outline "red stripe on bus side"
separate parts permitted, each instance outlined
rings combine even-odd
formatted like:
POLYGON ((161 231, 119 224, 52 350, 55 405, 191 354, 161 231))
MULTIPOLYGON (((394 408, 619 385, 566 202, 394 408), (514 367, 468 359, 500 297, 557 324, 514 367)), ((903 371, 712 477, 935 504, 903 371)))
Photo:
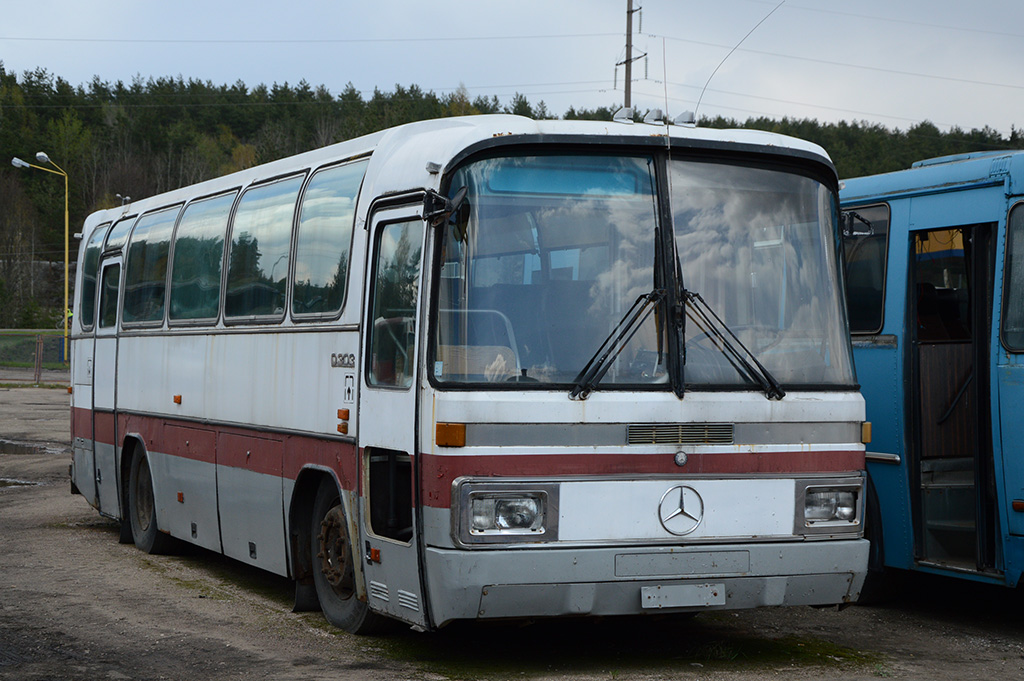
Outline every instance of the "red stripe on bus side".
POLYGON ((216 456, 218 464, 279 477, 282 475, 284 449, 282 440, 239 433, 222 431, 217 434, 216 456))
MULTIPOLYGON (((119 414, 118 432, 139 435, 148 450, 195 461, 226 466, 296 480, 305 466, 315 466, 333 470, 344 490, 355 490, 358 478, 355 443, 323 439, 307 436, 264 432, 254 429, 226 426, 206 426, 188 421, 135 414, 119 414)), ((114 414, 95 412, 97 425, 96 442, 115 444, 114 414), (102 420, 105 428, 99 428, 102 420)), ((90 410, 83 410, 87 419, 90 410)))
POLYGON ((94 439, 99 442, 110 444, 114 444, 116 440, 116 424, 113 412, 93 411, 94 434, 94 439))
POLYGON ((450 456, 421 454, 419 458, 423 488, 422 498, 426 506, 445 508, 451 506, 451 482, 461 476, 501 477, 549 477, 583 475, 670 475, 682 477, 703 474, 722 475, 741 474, 849 472, 864 470, 864 451, 792 451, 780 452, 690 454, 685 467, 676 466, 673 455, 630 454, 450 456))
MULTIPOLYGON (((463 476, 496 477, 553 477, 577 475, 668 475, 672 476, 789 473, 820 473, 858 471, 864 468, 864 451, 789 451, 785 452, 737 452, 690 455, 685 467, 678 467, 671 454, 585 454, 454 456, 422 454, 418 457, 425 505, 440 508, 450 507, 452 481, 463 476)), ((335 471, 344 490, 357 490, 357 448, 351 443, 299 435, 287 435, 229 426, 208 427, 182 420, 129 414, 121 415, 120 432, 139 434, 148 449, 187 459, 228 466, 295 480, 304 467, 312 465, 335 471)), ((96 441, 114 444, 114 414, 95 411, 96 441)))
POLYGON ((72 408, 71 413, 72 438, 83 438, 89 440, 93 440, 92 409, 72 408))

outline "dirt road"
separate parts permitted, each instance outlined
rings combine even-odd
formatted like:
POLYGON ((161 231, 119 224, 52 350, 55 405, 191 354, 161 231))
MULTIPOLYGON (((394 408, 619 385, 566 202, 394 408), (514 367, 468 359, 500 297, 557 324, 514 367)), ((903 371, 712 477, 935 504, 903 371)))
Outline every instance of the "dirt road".
POLYGON ((149 556, 117 541, 118 529, 68 490, 67 394, 61 390, 0 389, 0 679, 382 679, 707 679, 818 678, 1007 679, 1024 677, 1024 599, 1010 591, 943 580, 914 580, 897 603, 884 607, 852 607, 843 611, 796 608, 737 613, 707 613, 691 619, 563 620, 531 624, 458 624, 429 635, 402 629, 382 638, 356 638, 329 627, 319 613, 292 614, 290 582, 199 550, 176 556, 149 556), (23 446, 30 443, 48 445, 41 451, 23 446))

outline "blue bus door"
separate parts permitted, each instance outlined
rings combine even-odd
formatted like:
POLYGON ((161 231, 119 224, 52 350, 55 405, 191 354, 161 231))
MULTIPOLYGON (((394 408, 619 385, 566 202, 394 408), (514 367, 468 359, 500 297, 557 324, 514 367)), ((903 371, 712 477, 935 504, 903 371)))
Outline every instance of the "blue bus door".
POLYGON ((973 571, 986 571, 995 568, 995 503, 991 425, 989 340, 991 331, 993 252, 993 225, 967 225, 911 232, 908 292, 908 376, 909 395, 908 442, 915 528, 915 553, 919 563, 973 571))

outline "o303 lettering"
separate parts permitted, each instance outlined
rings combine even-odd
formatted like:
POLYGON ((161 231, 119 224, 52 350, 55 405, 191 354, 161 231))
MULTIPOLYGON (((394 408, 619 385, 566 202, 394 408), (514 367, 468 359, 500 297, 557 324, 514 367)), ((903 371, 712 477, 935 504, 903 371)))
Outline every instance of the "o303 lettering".
POLYGON ((355 353, 332 353, 330 361, 332 368, 354 368, 356 362, 355 353))

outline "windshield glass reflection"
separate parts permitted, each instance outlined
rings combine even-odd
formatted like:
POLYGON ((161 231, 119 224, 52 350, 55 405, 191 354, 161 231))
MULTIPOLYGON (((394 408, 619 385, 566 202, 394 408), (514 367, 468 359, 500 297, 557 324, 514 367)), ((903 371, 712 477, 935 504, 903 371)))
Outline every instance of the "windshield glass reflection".
MULTIPOLYGON (((468 187, 468 198, 457 223, 448 227, 444 238, 433 375, 442 381, 571 383, 637 298, 654 288, 655 209, 652 159, 640 158, 571 156, 502 158, 479 161, 457 172, 451 187, 468 187)), ((656 323, 653 315, 642 324, 603 379, 602 385, 648 383, 665 379, 664 358, 660 355, 656 323)))
MULTIPOLYGON (((834 227, 834 197, 823 185, 807 177, 768 169, 686 161, 670 162, 673 217, 677 250, 686 289, 699 293, 758 360, 783 384, 852 384, 852 365, 839 295, 834 227)), ((728 362, 703 322, 688 308, 686 334, 686 384, 750 384, 750 380, 728 362)))
MULTIPOLYGON (((639 297, 668 284, 668 276, 655 276, 658 207, 653 157, 586 156, 525 156, 479 160, 459 169, 451 180, 452 193, 466 186, 467 198, 455 217, 442 228, 431 365, 434 380, 443 383, 500 385, 517 388, 570 386, 639 297)), ((785 386, 851 385, 853 372, 839 295, 834 228, 834 195, 816 180, 771 169, 689 161, 669 161, 673 224, 683 286, 703 297, 765 367, 785 386)), ((668 390, 666 305, 659 303, 609 365, 597 389, 655 386, 668 390)), ((732 363, 697 318, 687 315, 685 388, 743 387, 756 390, 762 387, 732 363)))

